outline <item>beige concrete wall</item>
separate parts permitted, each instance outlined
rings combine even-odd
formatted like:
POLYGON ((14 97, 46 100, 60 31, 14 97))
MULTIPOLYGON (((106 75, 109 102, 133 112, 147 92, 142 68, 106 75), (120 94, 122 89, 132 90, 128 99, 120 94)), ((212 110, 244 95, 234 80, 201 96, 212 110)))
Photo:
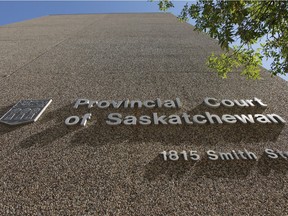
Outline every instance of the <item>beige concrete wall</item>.
POLYGON ((40 99, 53 98, 52 103, 36 123, 13 127, 0 124, 1 149, 0 154, 0 211, 2 215, 42 214, 47 215, 188 215, 196 214, 213 215, 265 215, 287 215, 287 162, 282 160, 272 162, 261 156, 265 148, 284 150, 288 151, 288 130, 286 125, 238 124, 231 125, 173 126, 169 125, 131 126, 108 126, 105 122, 107 115, 115 110, 89 109, 85 108, 74 110, 72 106, 77 98, 100 100, 138 99, 143 100, 160 98, 164 100, 179 97, 184 105, 180 110, 171 110, 123 109, 116 111, 126 115, 150 114, 156 111, 162 114, 169 114, 187 112, 191 114, 202 113, 206 111, 219 114, 266 113, 277 113, 288 121, 288 83, 278 78, 271 78, 267 72, 263 71, 261 80, 253 81, 240 76, 235 71, 225 80, 220 79, 205 66, 206 57, 213 51, 220 52, 217 43, 204 34, 193 31, 193 27, 185 23, 180 23, 172 14, 103 14, 99 15, 69 15, 49 16, 0 27, 0 116, 4 113, 20 99, 40 99), (196 163, 191 161, 163 162, 158 153, 165 150, 197 150, 204 158, 204 152, 210 149, 217 151, 243 150, 245 148, 259 155, 259 161, 211 161, 204 159, 196 163), (237 109, 209 109, 202 104, 204 97, 213 97, 219 99, 252 99, 256 96, 269 105, 266 109, 252 108, 247 110, 237 109), (85 114, 90 111, 93 116, 87 127, 66 127, 64 121, 68 116, 85 114))

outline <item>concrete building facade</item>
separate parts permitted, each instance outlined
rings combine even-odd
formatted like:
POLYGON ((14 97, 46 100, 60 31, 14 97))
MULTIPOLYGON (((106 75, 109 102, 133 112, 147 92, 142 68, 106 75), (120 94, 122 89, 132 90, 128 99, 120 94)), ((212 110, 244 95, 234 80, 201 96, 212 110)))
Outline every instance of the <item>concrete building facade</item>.
POLYGON ((216 42, 203 33, 197 33, 191 25, 179 22, 172 14, 155 13, 151 14, 116 14, 62 15, 48 16, 0 27, 0 107, 0 116, 4 115, 17 101, 24 99, 53 99, 52 103, 35 123, 16 126, 0 124, 1 153, 0 178, 0 215, 7 215, 182 215, 287 215, 288 163, 286 157, 288 150, 288 129, 285 123, 255 123, 190 124, 108 125, 107 119, 110 113, 120 113, 124 118, 128 116, 157 115, 201 115, 206 112, 221 116, 225 114, 237 115, 276 114, 288 121, 288 83, 278 77, 272 78, 263 68, 260 81, 247 80, 236 71, 232 72, 227 79, 221 79, 207 68, 205 62, 211 52, 222 52, 216 42), (159 107, 107 108, 81 106, 77 109, 73 108, 77 99, 118 101, 125 100, 154 101, 158 99, 162 101, 179 99, 182 107, 172 108, 159 107), (255 107, 226 107, 212 108, 203 102, 208 97, 223 100, 260 99, 267 107, 255 103, 255 107), (65 126, 65 119, 71 116, 82 116, 86 113, 92 114, 85 127, 79 125, 65 126), (165 161, 160 152, 175 150, 180 159, 165 161), (208 150, 222 153, 222 159, 209 158, 208 150), (191 159, 190 151, 196 151, 200 160, 191 159), (247 155, 237 159, 239 151, 247 155), (252 153, 258 157, 254 160, 252 153))

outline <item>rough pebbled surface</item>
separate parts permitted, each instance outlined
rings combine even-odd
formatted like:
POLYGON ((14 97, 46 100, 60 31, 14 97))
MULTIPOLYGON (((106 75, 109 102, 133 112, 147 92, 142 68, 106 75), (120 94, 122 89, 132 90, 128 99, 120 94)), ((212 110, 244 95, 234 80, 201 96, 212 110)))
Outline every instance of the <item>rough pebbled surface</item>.
MULTIPOLYGON (((284 150, 288 151, 288 126, 254 125, 151 126, 121 126, 113 127, 106 125, 105 119, 109 113, 115 110, 85 109, 76 110, 72 108, 75 99, 82 97, 97 100, 144 99, 181 99, 184 107, 179 110, 156 110, 161 114, 179 112, 200 113, 209 109, 200 105, 206 96, 222 99, 251 99, 256 96, 269 105, 265 110, 254 109, 244 110, 227 109, 209 110, 213 113, 277 113, 288 121, 288 87, 286 82, 277 77, 271 78, 266 71, 262 70, 262 79, 257 81, 247 80, 236 73, 231 74, 227 80, 220 79, 205 66, 205 60, 211 51, 220 52, 216 42, 204 34, 193 31, 193 27, 187 24, 178 22, 176 17, 170 14, 149 14, 58 15, 45 17, 0 27, 0 84, 1 88, 0 103, 0 116, 20 99, 38 99, 53 98, 52 103, 37 122, 27 125, 12 127, 0 124, 0 215, 178 215, 288 215, 288 198, 287 194, 288 176, 288 161, 268 162, 261 156, 265 148, 284 150), (246 161, 211 162, 204 158, 197 163, 183 161, 171 162, 163 162, 158 155, 162 150, 196 150, 204 157, 204 152, 210 149, 218 151, 244 150, 255 151, 260 159, 256 162, 246 161), (67 128, 64 124, 65 118, 71 115, 81 115, 91 111, 93 115, 92 122, 85 128, 77 127, 67 128)), ((145 109, 137 110, 116 110, 126 115, 148 114, 154 111, 145 109)))

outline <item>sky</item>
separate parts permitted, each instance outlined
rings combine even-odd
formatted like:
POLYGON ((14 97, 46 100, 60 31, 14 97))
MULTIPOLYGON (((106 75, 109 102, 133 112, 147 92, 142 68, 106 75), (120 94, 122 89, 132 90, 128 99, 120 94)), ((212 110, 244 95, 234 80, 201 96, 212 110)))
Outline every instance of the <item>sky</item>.
MULTIPOLYGON (((76 14, 99 13, 128 13, 159 12, 159 8, 157 4, 157 0, 151 2, 143 0, 129 1, 61 1, 63 2, 55 1, 0 1, 0 26, 16 22, 18 22, 52 14, 76 14)), ((174 7, 168 11, 172 13, 176 16, 180 14, 181 10, 187 1, 174 1, 174 7)), ((263 63, 263 67, 268 69, 272 59, 265 60, 264 58, 263 63)), ((288 80, 288 76, 281 76, 283 79, 288 80)), ((193 19, 188 22, 193 25, 193 19)))

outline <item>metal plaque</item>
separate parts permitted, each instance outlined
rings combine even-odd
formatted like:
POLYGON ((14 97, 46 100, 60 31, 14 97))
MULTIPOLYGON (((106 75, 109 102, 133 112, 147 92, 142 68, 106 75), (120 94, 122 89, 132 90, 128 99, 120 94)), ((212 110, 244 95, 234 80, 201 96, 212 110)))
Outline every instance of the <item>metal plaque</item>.
POLYGON ((52 99, 48 99, 50 100, 22 100, 20 101, 15 105, 6 113, 0 118, 0 122, 10 125, 16 125, 28 123, 37 121, 38 119, 49 105, 52 101, 52 99))

